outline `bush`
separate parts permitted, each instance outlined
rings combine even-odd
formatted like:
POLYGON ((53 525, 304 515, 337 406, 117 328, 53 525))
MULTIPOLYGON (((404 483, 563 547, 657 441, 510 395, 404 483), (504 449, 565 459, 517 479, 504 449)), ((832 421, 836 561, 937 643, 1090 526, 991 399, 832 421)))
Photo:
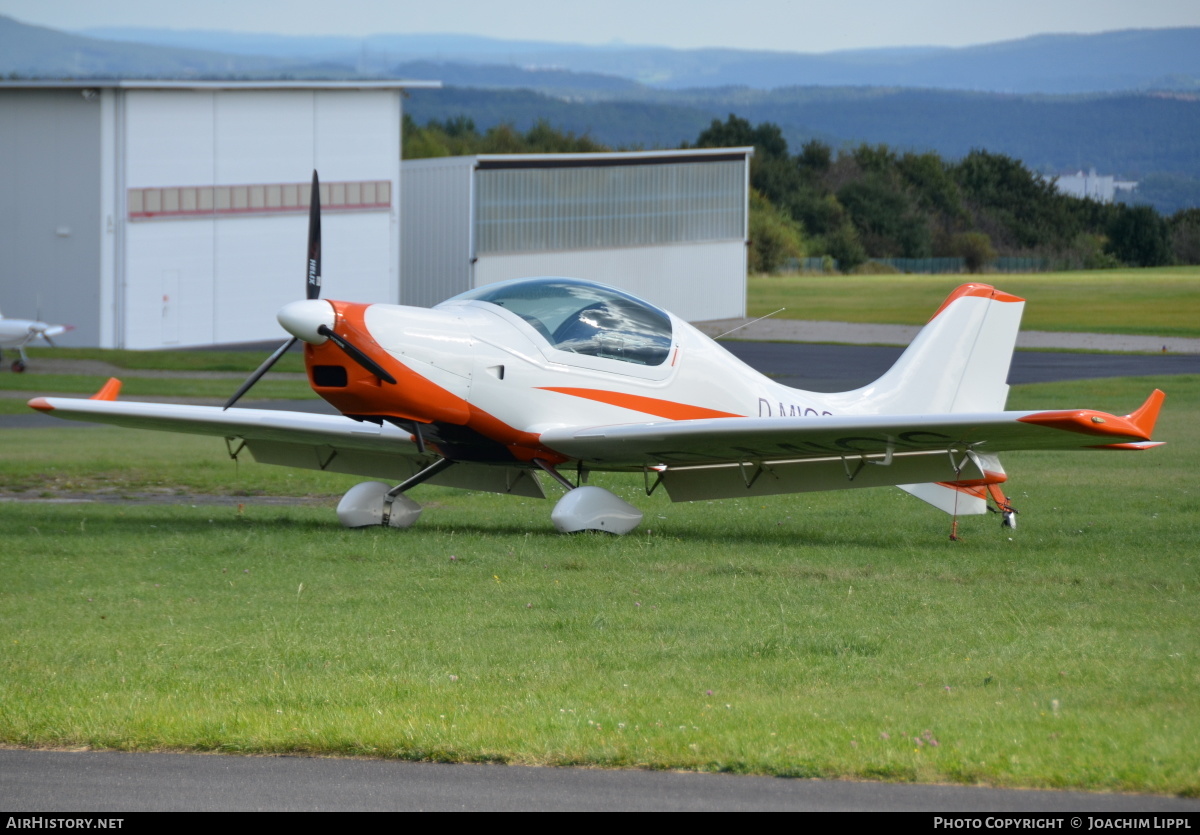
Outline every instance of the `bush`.
POLYGON ((750 242, 748 257, 750 271, 754 273, 768 273, 777 271, 786 261, 803 258, 806 253, 801 225, 772 204, 756 190, 752 190, 750 198, 749 236, 750 242))
POLYGON ((872 260, 869 260, 854 267, 849 273, 856 275, 892 275, 901 274, 901 271, 892 265, 872 260))
POLYGON ((997 254, 988 235, 982 232, 964 232, 953 237, 951 244, 951 248, 955 255, 964 259, 968 270, 973 274, 982 272, 987 265, 995 261, 997 254))

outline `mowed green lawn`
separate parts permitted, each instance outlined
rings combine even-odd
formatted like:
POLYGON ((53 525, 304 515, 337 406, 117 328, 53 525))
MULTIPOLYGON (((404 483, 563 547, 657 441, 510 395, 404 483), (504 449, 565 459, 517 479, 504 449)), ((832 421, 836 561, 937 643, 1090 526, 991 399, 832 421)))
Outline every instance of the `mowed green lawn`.
POLYGON ((948 541, 950 518, 893 489, 673 505, 659 492, 646 499, 639 478, 604 481, 647 512, 643 527, 626 537, 556 535, 548 519, 552 503, 424 487, 412 492, 427 512, 410 531, 344 530, 333 515, 336 497, 356 479, 228 461, 218 440, 100 428, 0 431, 3 487, 55 499, 71 495, 166 496, 170 503, 0 503, 0 742, 17 745, 241 752, 302 752, 440 760, 724 770, 765 774, 1200 794, 1200 582, 1197 414, 1200 378, 1172 377, 1015 387, 1011 408, 1095 407, 1125 414, 1156 385, 1169 392, 1158 435, 1168 446, 1140 453, 1011 454, 1005 457, 1021 527, 1004 531, 995 516, 964 518, 959 542, 948 541), (279 495, 317 497, 285 504, 261 503, 279 495), (194 493, 227 495, 225 505, 191 498, 194 493))
POLYGON ((785 306, 782 318, 870 323, 925 324, 952 289, 970 281, 986 283, 1027 299, 1022 328, 1029 330, 1140 334, 1156 336, 1200 337, 1200 267, 1033 274, 821 276, 756 276, 749 279, 748 316, 764 316, 785 306))

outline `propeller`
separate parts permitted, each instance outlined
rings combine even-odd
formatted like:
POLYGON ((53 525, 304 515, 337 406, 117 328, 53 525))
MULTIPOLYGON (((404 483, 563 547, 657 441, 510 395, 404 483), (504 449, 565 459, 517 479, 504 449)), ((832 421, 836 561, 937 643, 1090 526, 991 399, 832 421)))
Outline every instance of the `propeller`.
MULTIPOLYGON (((306 269, 306 299, 310 301, 319 299, 322 285, 321 268, 321 218, 318 174, 314 169, 311 190, 308 235, 308 255, 306 269)), ((396 384, 396 379, 359 349, 325 325, 321 325, 317 332, 331 341, 354 361, 370 373, 389 383, 396 384)), ((227 401, 223 408, 228 410, 299 340, 294 335, 284 343, 261 364, 227 401)))
POLYGON ((32 337, 40 337, 52 347, 57 347, 56 343, 53 341, 52 336, 57 336, 74 329, 72 325, 49 325, 40 321, 31 324, 29 331, 32 337))

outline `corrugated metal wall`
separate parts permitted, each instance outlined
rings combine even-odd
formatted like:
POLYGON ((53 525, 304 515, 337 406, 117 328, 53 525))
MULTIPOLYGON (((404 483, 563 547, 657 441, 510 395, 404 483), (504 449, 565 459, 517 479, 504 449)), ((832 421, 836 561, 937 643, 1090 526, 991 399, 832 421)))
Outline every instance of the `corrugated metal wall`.
POLYGON ((100 154, 101 112, 99 96, 84 97, 80 89, 5 90, 0 93, 0 244, 4 265, 0 274, 0 311, 8 317, 32 319, 39 315, 51 323, 74 324, 75 330, 55 340, 64 345, 97 345, 100 339, 100 244, 102 231, 100 154))
POLYGON ((471 288, 471 220, 472 216, 471 199, 473 156, 441 159, 405 161, 402 167, 401 210, 402 221, 400 302, 407 305, 428 307, 471 288))
POLYGON ((479 170, 476 174, 477 237, 476 254, 608 248, 742 238, 745 225, 745 166, 742 160, 600 167, 568 167, 537 169, 479 170))
POLYGON ((689 319, 729 318, 745 314, 747 161, 726 151, 723 159, 696 161, 685 157, 602 155, 595 160, 547 155, 543 157, 468 157, 407 161, 403 165, 402 303, 429 306, 466 290, 496 281, 539 275, 557 275, 589 279, 626 289, 689 319))

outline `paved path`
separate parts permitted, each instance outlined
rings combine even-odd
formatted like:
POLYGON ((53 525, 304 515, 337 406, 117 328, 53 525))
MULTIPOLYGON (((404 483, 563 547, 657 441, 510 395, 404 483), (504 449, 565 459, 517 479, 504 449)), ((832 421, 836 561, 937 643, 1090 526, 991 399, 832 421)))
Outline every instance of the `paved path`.
POLYGON ((17 812, 235 811, 242 810, 325 811, 578 811, 885 811, 1048 813, 1159 813, 1159 817, 1200 816, 1200 801, 1165 797, 792 779, 649 771, 436 764, 357 759, 0 750, 0 805, 6 814, 17 812))

